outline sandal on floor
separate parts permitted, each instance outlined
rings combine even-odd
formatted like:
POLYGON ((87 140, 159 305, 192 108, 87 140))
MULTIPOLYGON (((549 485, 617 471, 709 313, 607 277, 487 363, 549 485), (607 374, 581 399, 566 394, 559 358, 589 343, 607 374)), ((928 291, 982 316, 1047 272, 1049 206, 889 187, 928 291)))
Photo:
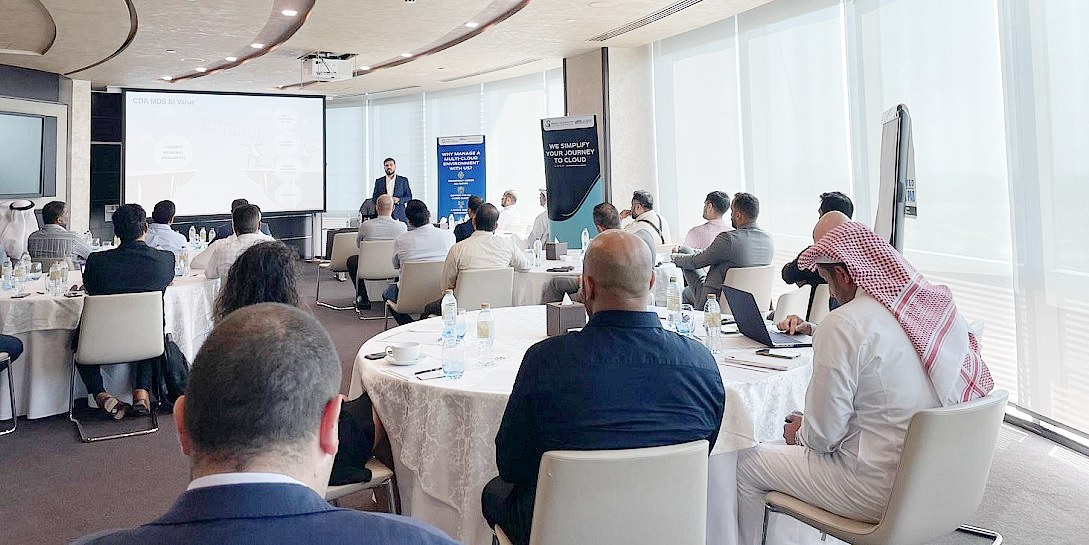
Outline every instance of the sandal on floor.
POLYGON ((129 411, 129 416, 144 417, 149 416, 151 411, 150 401, 147 399, 134 400, 129 411))
POLYGON ((104 401, 99 403, 100 408, 101 408, 115 420, 122 420, 131 406, 124 402, 112 396, 108 395, 104 401))

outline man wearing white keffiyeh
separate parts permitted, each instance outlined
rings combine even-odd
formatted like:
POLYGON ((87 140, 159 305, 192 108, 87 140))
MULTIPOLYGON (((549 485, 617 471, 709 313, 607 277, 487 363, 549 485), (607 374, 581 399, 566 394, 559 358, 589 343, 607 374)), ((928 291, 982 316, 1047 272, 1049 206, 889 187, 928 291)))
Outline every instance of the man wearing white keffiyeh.
POLYGON ((815 331, 813 374, 806 393, 805 414, 789 414, 783 433, 787 444, 764 444, 739 453, 737 474, 740 544, 759 544, 763 517, 763 495, 770 490, 780 491, 848 518, 869 522, 879 521, 887 502, 910 418, 920 410, 980 398, 992 389, 992 380, 963 317, 958 314, 947 287, 930 285, 897 251, 860 223, 845 222, 823 233, 814 232, 818 242, 799 257, 799 267, 817 270, 842 306, 829 314, 815 331))

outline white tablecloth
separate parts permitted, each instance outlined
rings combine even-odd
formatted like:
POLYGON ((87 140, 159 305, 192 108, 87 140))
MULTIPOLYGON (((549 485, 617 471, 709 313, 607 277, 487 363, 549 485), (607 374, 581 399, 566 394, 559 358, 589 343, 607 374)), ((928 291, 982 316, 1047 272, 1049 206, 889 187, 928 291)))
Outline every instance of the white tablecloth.
MULTIPOLYGON (((481 513, 480 496, 484 485, 497 474, 494 440, 522 357, 529 346, 545 338, 545 318, 543 306, 494 309, 497 335, 495 350, 498 362, 486 369, 476 365, 475 312, 469 312, 466 358, 469 363, 463 378, 421 381, 411 377, 415 371, 440 367, 439 318, 433 318, 389 330, 367 341, 359 350, 350 386, 349 399, 368 392, 390 436, 396 460, 396 469, 405 513, 438 526, 458 540, 471 545, 488 545, 492 539, 481 513), (381 361, 366 360, 362 355, 382 351, 388 342, 420 341, 427 360, 409 367, 396 367, 381 361)), ((808 353, 804 362, 790 371, 774 372, 721 364, 720 369, 726 389, 724 420, 711 458, 708 527, 709 543, 734 543, 736 539, 736 508, 734 476, 735 451, 781 437, 783 415, 801 409, 811 369, 808 353)), ((738 335, 723 336, 727 350, 751 353, 756 344, 738 335)))
MULTIPOLYGON (((542 290, 553 277, 560 276, 577 276, 581 274, 581 262, 574 256, 570 261, 554 260, 545 260, 541 267, 536 267, 526 272, 515 272, 513 286, 513 306, 519 306, 538 305, 543 303, 542 290), (564 266, 572 266, 574 270, 567 272, 551 272, 547 270, 564 266)), ((655 280, 652 292, 655 305, 666 306, 666 289, 670 275, 681 277, 680 269, 670 262, 665 262, 654 269, 655 280)))
MULTIPOLYGON (((68 411, 69 381, 72 352, 70 346, 72 332, 78 324, 83 305, 83 297, 55 297, 44 294, 44 278, 26 285, 31 296, 12 300, 13 290, 0 292, 0 332, 20 338, 24 344, 24 354, 12 365, 18 414, 33 418, 40 418, 68 411)), ((219 279, 209 280, 201 273, 176 279, 165 292, 164 303, 166 330, 191 362, 211 329, 214 300, 219 288, 219 279)), ((106 388, 112 393, 128 401, 131 395, 128 366, 103 367, 106 388)), ((7 372, 0 374, 0 419, 10 419, 10 404, 7 385, 7 372)), ((69 274, 69 285, 82 283, 79 272, 69 274)), ((86 394, 82 383, 78 378, 75 382, 77 395, 86 394)))

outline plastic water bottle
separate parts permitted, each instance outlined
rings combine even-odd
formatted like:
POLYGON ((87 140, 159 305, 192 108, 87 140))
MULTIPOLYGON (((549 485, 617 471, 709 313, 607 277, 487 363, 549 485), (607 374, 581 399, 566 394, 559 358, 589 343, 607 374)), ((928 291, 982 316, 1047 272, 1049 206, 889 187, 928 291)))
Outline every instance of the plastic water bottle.
POLYGON ((590 236, 588 231, 585 227, 582 231, 581 235, 582 251, 584 255, 590 241, 590 236))
POLYGON ((22 293, 25 282, 26 282, 27 272, 25 265, 21 259, 20 259, 18 263, 14 266, 12 278, 12 285, 17 293, 22 293))
POLYGON ((477 317, 478 360, 479 366, 489 366, 494 364, 494 345, 495 335, 494 324, 489 303, 482 303, 480 312, 477 317))
POLYGON ((454 225, 455 219, 453 214, 451 213, 448 218, 447 220, 449 225, 451 226, 454 225))
POLYGON ((456 326, 457 302, 452 289, 446 289, 441 302, 441 312, 443 325, 442 336, 444 340, 449 336, 456 338, 456 326))
POLYGON ((13 269, 12 263, 7 259, 3 259, 2 270, 2 287, 4 291, 12 288, 13 269))
POLYGON ((536 267, 541 267, 543 263, 543 257, 542 255, 543 245, 540 239, 533 241, 534 265, 536 267))
POLYGON ((214 241, 216 238, 216 233, 214 228, 211 228, 208 233, 209 241, 214 241))
POLYGON ((58 265, 55 261, 49 268, 46 283, 46 292, 50 295, 54 296, 58 295, 56 288, 59 281, 59 269, 58 265))
POLYGON ((93 239, 93 235, 91 231, 88 229, 83 233, 83 237, 89 246, 90 245, 93 239))
POLYGON ((59 260, 58 264, 60 269, 60 274, 62 279, 63 285, 67 286, 68 278, 69 274, 69 270, 68 259, 59 260))
POLYGON ((201 242, 205 244, 208 242, 207 233, 206 228, 202 227, 199 232, 199 237, 201 242))
POLYGON ((32 261, 31 257, 28 252, 24 251, 22 255, 19 260, 19 261, 23 266, 28 273, 30 269, 30 265, 32 261))
POLYGON ((716 294, 708 294, 704 309, 706 334, 706 338, 705 342, 708 349, 714 354, 720 353, 721 319, 721 311, 716 294))
POLYGON ((195 226, 191 225, 188 232, 188 239, 191 245, 197 242, 197 232, 195 226))
POLYGON ((680 308, 681 302, 681 290, 676 276, 670 276, 667 288, 667 303, 668 325, 675 330, 679 321, 680 308))
POLYGON ((440 228, 445 229, 449 228, 448 227, 448 221, 446 217, 444 217, 440 219, 440 228))

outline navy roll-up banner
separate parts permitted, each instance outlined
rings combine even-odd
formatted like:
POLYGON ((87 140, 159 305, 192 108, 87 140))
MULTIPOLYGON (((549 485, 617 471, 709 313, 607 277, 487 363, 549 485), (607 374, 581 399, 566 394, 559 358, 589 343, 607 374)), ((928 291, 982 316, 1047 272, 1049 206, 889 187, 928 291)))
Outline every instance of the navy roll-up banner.
POLYGON ((486 182, 485 153, 484 135, 467 136, 441 137, 437 138, 437 154, 439 202, 438 215, 435 221, 453 214, 456 221, 460 221, 467 213, 467 200, 474 194, 485 198, 486 182))
POLYGON ((600 174, 600 164, 596 120, 596 116, 587 115, 541 119, 546 188, 548 195, 548 216, 551 221, 551 236, 574 247, 581 247, 581 231, 585 227, 593 237, 596 233, 592 218, 593 207, 604 201, 604 189, 600 174))

